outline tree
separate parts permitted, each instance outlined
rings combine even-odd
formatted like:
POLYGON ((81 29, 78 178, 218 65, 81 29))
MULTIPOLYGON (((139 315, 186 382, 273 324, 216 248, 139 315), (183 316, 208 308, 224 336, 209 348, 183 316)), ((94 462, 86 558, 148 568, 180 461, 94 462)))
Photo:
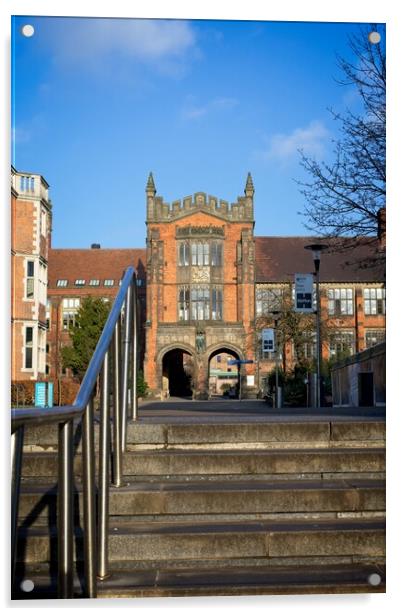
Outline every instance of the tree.
MULTIPOLYGON (((309 367, 310 362, 305 358, 305 345, 313 342, 316 331, 316 325, 315 316, 310 313, 296 312, 294 308, 294 304, 292 296, 292 287, 290 284, 288 288, 283 290, 281 300, 278 304, 279 315, 277 331, 278 337, 278 345, 283 348, 288 344, 292 342, 297 366, 302 367, 309 367)), ((257 331, 261 330, 268 327, 274 327, 274 318, 272 314, 266 314, 256 318, 256 327, 257 331)), ((326 338, 326 331, 325 324, 322 322, 321 333, 322 340, 326 338)), ((285 353, 283 353, 282 367, 284 372, 286 371, 285 353)))
POLYGON ((86 297, 83 301, 78 312, 75 324, 70 330, 71 346, 66 346, 61 349, 62 359, 64 368, 71 368, 74 374, 81 381, 86 371, 108 316, 109 310, 109 304, 104 302, 102 298, 86 297))
MULTIPOLYGON (((338 82, 342 85, 353 85, 356 89, 361 103, 362 113, 356 114, 348 110, 343 114, 330 110, 333 118, 340 126, 340 137, 334 141, 333 161, 319 163, 301 152, 301 165, 311 177, 311 182, 298 182, 306 201, 304 213, 307 219, 307 228, 322 237, 337 238, 332 244, 337 249, 348 249, 356 244, 356 237, 361 242, 377 245, 378 220, 380 210, 385 207, 386 189, 386 123, 385 106, 386 86, 385 29, 381 26, 366 27, 350 39, 349 44, 354 56, 351 61, 338 57, 338 64, 344 77, 338 82), (368 34, 374 31, 380 33, 381 41, 376 44, 371 43, 368 34)), ((383 261, 384 254, 380 249, 374 259, 374 264, 383 261)))

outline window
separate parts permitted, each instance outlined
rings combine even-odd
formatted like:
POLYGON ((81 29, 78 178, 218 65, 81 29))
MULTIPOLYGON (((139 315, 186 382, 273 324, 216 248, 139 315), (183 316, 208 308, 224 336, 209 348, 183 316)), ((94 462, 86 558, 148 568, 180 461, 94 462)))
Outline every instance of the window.
POLYGON ((333 316, 354 315, 353 306, 353 289, 349 288, 334 288, 332 289, 328 289, 328 314, 333 316))
POLYGON ((221 267, 222 265, 222 243, 220 242, 215 241, 211 242, 211 264, 212 266, 221 267))
POLYGON ((377 344, 379 344, 385 341, 385 329, 380 329, 382 330, 367 330, 365 333, 365 348, 369 348, 377 344))
POLYGON ((50 346, 47 342, 46 347, 46 353, 49 353, 50 351, 50 346))
POLYGON ((26 298, 29 299, 33 299, 34 297, 34 284, 35 280, 34 276, 35 272, 35 262, 33 261, 27 261, 27 277, 26 294, 26 298))
POLYGON ((137 277, 136 282, 137 287, 141 287, 144 286, 144 280, 142 279, 138 279, 137 277))
POLYGON ((104 280, 104 286, 114 286, 114 280, 112 279, 108 279, 104 280))
POLYGON ((46 304, 46 329, 48 330, 50 329, 51 321, 51 303, 48 299, 47 301, 46 304))
POLYGON ((191 289, 191 320, 210 320, 210 290, 209 286, 200 285, 198 286, 193 286, 191 289))
POLYGON ((223 292, 221 288, 217 287, 211 287, 208 285, 196 285, 192 286, 187 286, 179 288, 178 299, 178 318, 182 321, 195 320, 221 320, 223 317, 223 292))
POLYGON ((191 264, 196 266, 200 266, 209 265, 209 243, 205 242, 193 242, 191 245, 191 264))
POLYGON ((85 284, 85 279, 76 279, 74 284, 76 285, 74 286, 84 286, 85 284))
MULTIPOLYGON (((299 347, 299 351, 301 352, 302 357, 310 361, 316 358, 316 332, 303 332, 303 337, 299 347)), ((293 351, 293 357, 296 358, 296 351, 294 343, 292 346, 293 351)))
POLYGON ((100 280, 98 279, 92 279, 89 281, 89 285, 92 286, 99 286, 100 284, 100 280))
POLYGON ((30 326, 25 328, 25 353, 24 368, 32 370, 33 364, 33 327, 30 326))
POLYGON ((187 266, 189 265, 190 257, 190 247, 188 243, 189 242, 179 242, 179 246, 178 248, 179 252, 178 257, 178 262, 179 266, 187 266))
POLYGON ((188 287, 184 287, 179 289, 179 307, 178 311, 179 315, 179 320, 184 321, 189 320, 190 312, 189 313, 190 301, 190 292, 188 287))
POLYGON ((279 288, 274 288, 270 289, 264 288, 256 288, 256 312, 257 316, 268 314, 274 311, 281 310, 282 306, 283 298, 283 289, 279 288))
POLYGON ((345 357, 353 354, 355 351, 354 332, 346 331, 338 331, 330 334, 329 341, 329 345, 330 357, 345 357))
POLYGON ((217 288, 212 288, 212 299, 211 316, 212 320, 222 320, 222 290, 217 288))
POLYGON ((373 288, 367 289, 367 287, 364 291, 364 313, 367 315, 377 315, 385 314, 386 307, 385 296, 385 288, 373 288))
POLYGON ((64 298, 62 304, 62 317, 63 329, 67 330, 75 326, 76 321, 76 317, 79 309, 80 303, 80 298, 64 298))
POLYGON ((67 287, 68 281, 69 280, 63 279, 58 279, 57 282, 56 286, 59 287, 67 287))
POLYGON ((50 371, 49 365, 47 364, 46 363, 45 370, 45 374, 48 375, 49 375, 50 371))
POLYGON ((35 181, 34 177, 22 176, 20 178, 20 190, 26 192, 34 192, 35 188, 35 181))

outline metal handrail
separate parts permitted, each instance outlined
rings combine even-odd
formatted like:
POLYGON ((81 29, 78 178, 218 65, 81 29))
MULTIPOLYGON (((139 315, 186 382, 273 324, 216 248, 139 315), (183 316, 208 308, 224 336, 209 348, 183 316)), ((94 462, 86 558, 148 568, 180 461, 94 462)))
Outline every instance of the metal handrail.
POLYGON ((77 419, 82 419, 83 492, 84 514, 84 556, 86 595, 91 598, 97 597, 97 577, 102 579, 108 576, 108 545, 109 459, 113 454, 113 485, 122 486, 122 455, 125 449, 130 383, 131 387, 131 418, 137 419, 137 398, 138 318, 136 274, 133 267, 128 267, 124 274, 119 292, 114 302, 82 382, 74 403, 58 407, 13 409, 11 413, 12 459, 12 584, 14 580, 17 542, 18 510, 24 434, 24 426, 58 423, 59 427, 58 466, 58 597, 70 599, 73 595, 73 544, 74 536, 73 513, 73 422, 77 419), (99 375, 101 379, 99 475, 98 488, 98 515, 96 520, 96 500, 93 400, 96 385, 99 375), (113 382, 113 448, 110 441, 110 386, 113 382))

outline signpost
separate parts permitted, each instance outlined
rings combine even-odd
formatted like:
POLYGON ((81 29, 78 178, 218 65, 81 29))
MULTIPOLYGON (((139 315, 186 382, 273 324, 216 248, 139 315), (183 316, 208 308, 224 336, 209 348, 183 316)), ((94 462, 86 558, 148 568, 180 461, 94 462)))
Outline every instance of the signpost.
POLYGON ((239 367, 239 400, 241 400, 241 391, 242 393, 241 386, 241 366, 244 364, 253 364, 254 362, 253 360, 249 359, 242 360, 238 359, 232 359, 234 360, 229 360, 227 361, 227 365, 238 365, 239 367))
POLYGON ((301 312, 308 313, 314 312, 313 303, 313 274, 295 274, 295 301, 294 308, 295 312, 301 312))

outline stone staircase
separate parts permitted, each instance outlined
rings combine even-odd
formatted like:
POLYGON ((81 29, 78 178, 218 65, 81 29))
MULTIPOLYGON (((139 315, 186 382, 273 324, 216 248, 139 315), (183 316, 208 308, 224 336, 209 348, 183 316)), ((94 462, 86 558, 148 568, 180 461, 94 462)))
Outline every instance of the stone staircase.
MULTIPOLYGON (((110 489, 110 578, 98 583, 98 597, 105 597, 376 592, 385 592, 385 423, 380 420, 317 419, 303 420, 288 418, 279 421, 187 422, 155 423, 142 421, 128 426, 128 446, 124 458, 125 486, 110 489)), ((16 590, 16 598, 50 597, 55 595, 55 563, 57 545, 55 484, 57 439, 55 429, 42 427, 29 430, 24 455, 17 573, 19 582, 29 579, 36 585, 31 594, 16 590)), ((76 597, 82 592, 81 469, 81 456, 75 455, 76 492, 76 597)))

